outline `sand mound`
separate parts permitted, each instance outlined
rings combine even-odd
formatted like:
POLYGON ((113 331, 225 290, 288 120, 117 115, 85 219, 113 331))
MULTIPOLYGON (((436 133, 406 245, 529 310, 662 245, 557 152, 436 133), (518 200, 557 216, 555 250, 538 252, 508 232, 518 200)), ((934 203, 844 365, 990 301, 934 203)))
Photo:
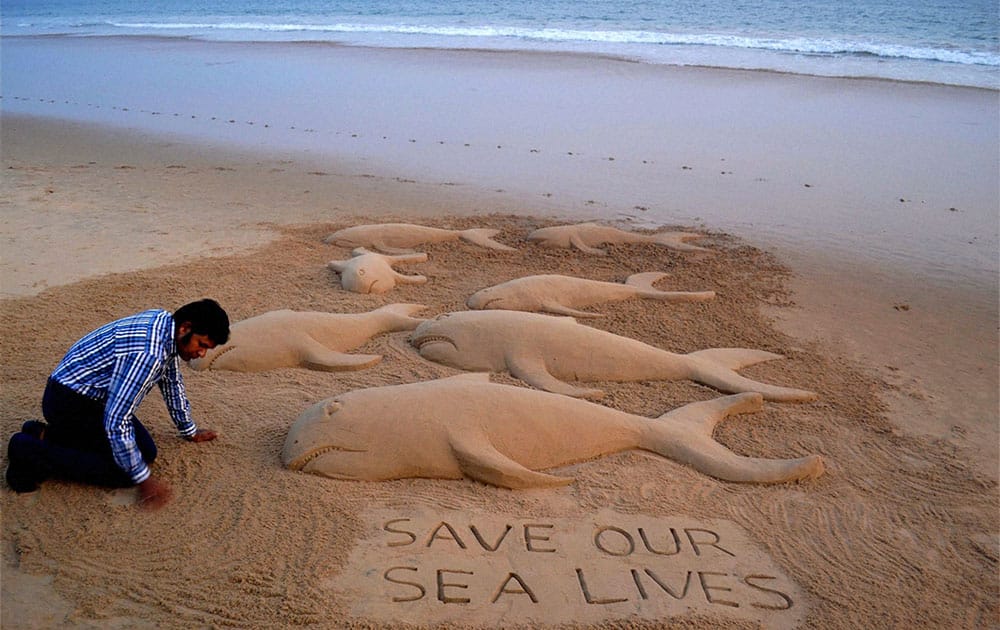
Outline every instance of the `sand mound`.
MULTIPOLYGON (((702 258, 647 244, 613 245, 605 257, 529 244, 524 235, 551 222, 499 215, 420 222, 453 229, 491 225, 518 252, 498 252, 455 242, 428 245, 427 285, 397 287, 390 296, 354 294, 338 289, 325 262, 349 253, 321 240, 350 221, 287 230, 283 239, 251 253, 104 277, 0 303, 0 377, 5 437, 26 417, 36 416, 46 376, 74 340, 100 323, 152 306, 171 308, 207 295, 220 300, 235 321, 275 309, 361 313, 394 301, 427 304, 426 316, 461 309, 474 291, 527 274, 556 273, 616 282, 643 270, 670 272, 672 290, 715 289, 716 300, 676 305, 635 300, 601 306, 607 316, 587 324, 679 353, 710 347, 750 347, 786 356, 742 370, 753 380, 790 383, 819 392, 817 403, 768 405, 749 422, 725 422, 714 437, 735 453, 780 459, 792 453, 823 455, 828 471, 818 480, 778 486, 727 484, 657 456, 630 451, 557 470, 577 482, 554 490, 510 491, 465 480, 403 480, 380 483, 340 482, 286 470, 278 460, 289 426, 305 407, 343 391, 448 376, 458 371, 422 360, 406 342, 407 332, 379 335, 357 351, 384 356, 378 366, 362 372, 327 373, 291 368, 253 374, 184 371, 196 419, 221 434, 217 441, 197 446, 174 438, 163 403, 151 395, 138 413, 162 449, 153 470, 173 485, 176 498, 159 513, 137 511, 132 495, 49 481, 35 494, 0 493, 4 518, 4 627, 18 627, 10 601, 51 627, 365 627, 458 626, 663 627, 754 627, 758 624, 848 628, 877 621, 886 627, 983 627, 997 620, 997 550, 991 527, 998 509, 996 481, 978 476, 953 446, 898 434, 886 421, 875 394, 887 386, 854 366, 777 332, 760 313, 761 305, 787 305, 786 272, 772 257, 719 234, 698 241, 718 253, 702 258), (572 588, 545 600, 541 566, 558 567, 572 588), (679 564, 645 556, 640 528, 663 554, 677 534, 679 564), (470 550, 491 554, 504 554, 500 564, 477 564, 470 550)), ((646 417, 718 393, 693 382, 598 383, 607 394, 601 404, 646 417)))

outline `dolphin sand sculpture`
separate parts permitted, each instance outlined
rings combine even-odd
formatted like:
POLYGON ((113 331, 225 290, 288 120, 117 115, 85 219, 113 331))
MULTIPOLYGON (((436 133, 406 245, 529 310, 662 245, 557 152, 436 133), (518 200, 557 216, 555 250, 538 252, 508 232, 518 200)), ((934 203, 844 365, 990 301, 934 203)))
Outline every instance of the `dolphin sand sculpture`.
POLYGON ((388 255, 371 252, 362 247, 352 250, 352 258, 341 261, 329 261, 328 266, 340 274, 341 284, 344 289, 363 294, 379 294, 388 292, 398 284, 423 284, 427 282, 427 277, 420 275, 407 275, 396 272, 392 265, 427 261, 427 253, 388 255))
POLYGON ((467 305, 470 309, 479 310, 495 309, 525 311, 539 311, 585 318, 603 317, 602 314, 583 311, 577 309, 600 303, 625 300, 635 297, 676 302, 694 302, 710 300, 715 297, 714 291, 691 292, 661 291, 654 288, 653 284, 669 274, 659 272, 636 273, 627 277, 624 283, 606 282, 553 274, 537 275, 518 278, 478 291, 468 298, 467 305))
POLYGON ((776 386, 748 379, 734 371, 738 368, 783 357, 770 352, 740 348, 712 348, 685 354, 675 354, 636 340, 580 324, 573 318, 512 311, 489 310, 447 313, 421 323, 410 336, 410 342, 424 358, 460 369, 477 372, 508 372, 536 388, 576 397, 598 398, 604 395, 601 390, 574 387, 563 381, 600 381, 693 380, 726 392, 760 392, 766 400, 793 402, 815 400, 814 392, 776 386))
POLYGON ((491 239, 501 230, 482 228, 462 230, 453 230, 402 223, 389 223, 355 226, 343 229, 333 233, 325 238, 324 242, 345 247, 370 247, 386 253, 405 253, 422 244, 460 240, 483 247, 497 250, 514 251, 515 249, 491 239))
POLYGON ((606 255, 607 251, 597 247, 603 244, 650 243, 658 244, 673 250, 689 252, 711 252, 711 250, 686 243, 686 241, 703 238, 703 235, 689 232, 663 232, 649 235, 624 231, 616 228, 595 223, 578 224, 546 227, 535 230, 527 236, 527 240, 551 247, 569 248, 574 247, 587 253, 598 255, 606 255))
POLYGON ((488 375, 479 373, 415 383, 356 390, 319 402, 305 410, 291 425, 281 454, 283 464, 290 469, 338 479, 377 481, 413 477, 458 479, 464 476, 488 484, 509 488, 551 487, 573 483, 572 478, 537 472, 632 449, 647 450, 690 466, 700 472, 726 481, 773 484, 820 476, 824 469, 823 460, 816 454, 796 459, 763 459, 737 455, 711 438, 714 426, 728 415, 758 411, 762 406, 760 393, 745 393, 689 404, 652 419, 576 399, 515 386, 490 383, 488 375))
POLYGON ((301 312, 286 310, 271 311, 232 324, 229 342, 208 351, 205 357, 189 362, 194 370, 227 370, 243 372, 254 372, 286 367, 303 367, 314 370, 333 371, 360 370, 379 363, 380 355, 346 354, 380 333, 412 330, 424 320, 411 316, 425 309, 425 305, 399 303, 387 305, 366 313, 346 314, 319 312, 301 312))

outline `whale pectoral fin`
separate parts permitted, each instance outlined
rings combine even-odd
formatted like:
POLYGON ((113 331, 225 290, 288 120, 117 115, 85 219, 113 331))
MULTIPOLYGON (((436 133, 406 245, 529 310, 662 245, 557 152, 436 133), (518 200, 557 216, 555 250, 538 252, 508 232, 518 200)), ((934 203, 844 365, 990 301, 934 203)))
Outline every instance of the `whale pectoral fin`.
POLYGON ((542 305, 542 309, 547 312, 562 315, 583 318, 597 318, 604 317, 604 315, 600 313, 595 313, 578 310, 555 302, 547 302, 542 305))
POLYGON ((576 233, 572 233, 570 236, 570 243, 578 249, 586 253, 603 256, 607 254, 605 250, 592 247, 585 243, 581 237, 576 233))
POLYGON ((597 389, 588 389, 575 387, 558 379, 549 372, 541 358, 537 357, 508 357, 506 359, 508 369, 513 376, 520 379, 537 388, 554 393, 580 398, 598 399, 604 397, 604 391, 597 389))
POLYGON ((311 338, 305 341, 301 353, 301 359, 303 366, 313 370, 328 371, 354 371, 363 369, 373 366, 381 360, 381 355, 351 354, 343 353, 332 350, 311 338))
POLYGON ((497 450, 485 435, 479 432, 450 435, 450 444, 462 473, 472 479, 491 485, 513 489, 560 486, 572 483, 574 479, 545 474, 528 469, 497 450))

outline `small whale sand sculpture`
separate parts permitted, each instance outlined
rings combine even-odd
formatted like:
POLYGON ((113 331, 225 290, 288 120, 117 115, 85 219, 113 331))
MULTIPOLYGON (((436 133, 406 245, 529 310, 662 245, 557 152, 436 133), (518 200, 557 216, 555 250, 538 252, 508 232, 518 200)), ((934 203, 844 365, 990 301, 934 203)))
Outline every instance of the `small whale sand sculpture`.
POLYGON ((624 231, 616 228, 593 223, 556 226, 537 229, 529 234, 527 239, 545 246, 565 248, 575 247, 584 252, 597 255, 606 255, 606 251, 597 247, 603 244, 646 243, 658 244, 673 250, 689 252, 711 252, 711 250, 688 244, 688 240, 703 238, 701 234, 686 232, 665 232, 648 235, 624 231))
POLYGON ((625 300, 635 297, 676 302, 692 302, 709 300, 715 297, 714 291, 692 292, 680 292, 662 291, 653 288, 654 283, 668 274, 657 272, 632 274, 622 284, 551 274, 522 277, 478 291, 468 298, 467 305, 470 309, 479 310, 495 309, 525 311, 540 311, 586 318, 602 317, 602 314, 583 311, 577 309, 600 303, 625 300))
POLYGON ((421 244, 459 240, 495 250, 514 251, 514 248, 507 246, 492 239, 500 230, 480 228, 462 230, 452 230, 400 223, 355 226, 340 230, 325 237, 324 242, 345 247, 372 247, 385 253, 407 253, 421 244))
POLYGON ((762 407, 760 394, 746 393, 689 404, 653 419, 634 415, 593 403, 525 388, 490 383, 487 374, 469 374, 431 381, 351 391, 320 402, 305 410, 291 425, 281 456, 287 468, 337 479, 377 481, 413 477, 456 479, 464 477, 506 488, 550 487, 572 483, 574 479, 537 472, 632 449, 644 449, 690 466, 703 473, 729 482, 777 483, 817 477, 825 470, 821 457, 814 455, 796 459, 762 459, 737 455, 712 439, 714 425, 729 415, 757 411, 762 407))
POLYGON ((333 371, 360 370, 379 363, 380 355, 346 354, 380 333, 412 330, 424 320, 411 316, 427 308, 421 304, 389 304, 366 313, 346 314, 319 312, 299 312, 288 310, 272 311, 232 324, 229 342, 207 352, 205 357, 189 362, 194 370, 227 370, 243 372, 254 372, 286 367, 303 367, 316 370, 333 371))
POLYGON ((464 311, 444 314, 420 324, 410 336, 410 342, 423 358, 468 371, 497 373, 506 371, 537 388, 574 397, 600 398, 603 394, 602 390, 577 388, 563 381, 602 381, 693 380, 726 392, 759 392, 768 400, 792 402, 814 400, 817 396, 812 392, 762 383, 741 376, 734 370, 746 366, 783 357, 766 351, 738 348, 714 348, 683 354, 675 354, 638 341, 577 323, 573 318, 509 311, 464 311))
POLYGON ((425 284, 427 280, 426 276, 400 274, 393 269, 393 265, 427 261, 426 253, 394 255, 388 255, 371 252, 361 247, 353 250, 351 259, 341 261, 329 261, 328 266, 340 274, 341 284, 346 290, 364 294, 380 294, 388 292, 398 284, 425 284))

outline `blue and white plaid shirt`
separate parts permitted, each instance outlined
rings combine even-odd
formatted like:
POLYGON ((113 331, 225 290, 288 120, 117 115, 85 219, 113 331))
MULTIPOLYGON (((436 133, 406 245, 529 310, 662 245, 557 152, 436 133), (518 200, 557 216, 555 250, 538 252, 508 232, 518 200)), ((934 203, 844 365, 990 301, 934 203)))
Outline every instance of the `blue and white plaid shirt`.
POLYGON ((174 319, 169 311, 155 309, 142 312, 107 324, 86 335, 71 347, 50 377, 83 396, 105 402, 104 428, 109 438, 115 460, 136 484, 146 480, 150 472, 135 442, 132 420, 137 408, 154 384, 158 384, 169 412, 181 435, 189 438, 196 432, 179 367, 179 358, 174 338, 174 319))

